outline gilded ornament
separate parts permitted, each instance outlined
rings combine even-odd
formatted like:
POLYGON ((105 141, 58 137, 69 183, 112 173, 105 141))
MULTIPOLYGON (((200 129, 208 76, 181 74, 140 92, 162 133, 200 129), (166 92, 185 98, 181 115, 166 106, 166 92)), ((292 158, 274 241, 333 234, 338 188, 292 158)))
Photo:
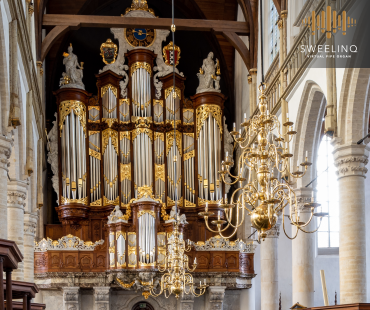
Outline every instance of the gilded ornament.
POLYGON ((155 107, 156 105, 160 105, 163 109, 163 100, 153 100, 153 107, 155 107))
POLYGON ((159 180, 163 180, 161 181, 165 182, 165 164, 155 164, 155 181, 159 180))
POLYGON ((124 29, 124 35, 127 42, 133 47, 148 47, 152 46, 155 41, 156 37, 156 30, 154 29, 138 28, 128 28, 124 29))
POLYGON ((103 144, 102 153, 104 156, 105 150, 109 142, 109 138, 111 138, 111 142, 118 155, 118 132, 113 130, 109 128, 105 130, 104 130, 102 134, 102 140, 103 144))
MULTIPOLYGON (((100 131, 89 131, 89 136, 94 135, 100 133, 100 131)), ((91 142, 90 141, 90 143, 91 143, 91 142)))
POLYGON ((86 109, 85 105, 81 101, 73 100, 68 100, 60 103, 59 109, 59 113, 60 119, 59 124, 60 132, 63 128, 63 126, 66 116, 69 115, 72 110, 79 119, 84 132, 86 133, 86 109))
POLYGON ((89 148, 89 155, 99 160, 101 160, 101 153, 93 150, 94 149, 89 148))
POLYGON ((152 217, 156 218, 156 215, 154 211, 150 210, 141 210, 140 212, 139 210, 137 217, 139 218, 143 215, 147 213, 151 215, 152 217))
POLYGON ((108 124, 109 127, 112 127, 113 123, 117 122, 118 120, 115 118, 102 118, 102 121, 108 124))
POLYGON ((116 279, 120 286, 127 289, 132 287, 135 283, 135 281, 133 281, 130 283, 125 283, 118 278, 116 278, 116 279))
POLYGON ((144 117, 132 116, 130 121, 134 123, 136 128, 149 128, 151 123, 152 123, 152 117, 144 117))
POLYGON ((184 161, 188 160, 188 159, 196 157, 195 156, 195 150, 192 151, 184 154, 184 161))
POLYGON ((61 205, 76 203, 78 203, 82 204, 87 205, 88 201, 88 197, 77 199, 72 199, 66 198, 62 196, 61 197, 61 205))
POLYGON ((126 233, 122 231, 117 231, 116 234, 116 240, 118 240, 118 239, 122 234, 122 236, 126 241, 126 233))
POLYGON ((131 137, 131 133, 128 131, 124 132, 120 132, 120 141, 124 138, 128 139, 129 141, 131 137))
MULTIPOLYGON (((175 205, 175 201, 173 200, 169 197, 167 197, 167 207, 171 207, 175 205)), ((183 207, 183 197, 181 197, 177 202, 177 204, 179 207, 183 207)))
POLYGON ((151 130, 147 128, 137 128, 132 131, 132 136, 133 142, 137 136, 137 135, 141 134, 145 134, 148 135, 148 136, 152 142, 153 134, 152 130, 151 130))
POLYGON ((121 164, 121 181, 126 180, 130 180, 131 182, 131 163, 126 164, 122 164, 121 162, 120 166, 121 164))
POLYGON ((206 119, 210 117, 210 113, 216 121, 218 125, 220 131, 221 141, 222 139, 223 134, 222 119, 222 112, 221 108, 217 105, 201 105, 203 106, 199 106, 196 110, 197 126, 196 130, 197 132, 197 140, 199 137, 199 135, 202 127, 206 119))
POLYGON ((131 11, 142 10, 142 11, 146 11, 154 15, 154 11, 152 9, 148 8, 148 5, 146 0, 133 0, 131 6, 131 7, 126 9, 125 14, 126 14, 131 11))
POLYGON ((142 267, 152 267, 156 266, 156 262, 150 263, 144 263, 139 261, 139 266, 142 267))
POLYGON ((191 208, 189 207, 193 208, 194 207, 195 209, 196 206, 197 205, 187 200, 185 200, 185 207, 187 207, 191 208))
POLYGON ((160 139, 160 140, 164 142, 164 133, 156 132, 154 132, 154 140, 160 139))
POLYGON ((122 219, 124 220, 128 220, 131 216, 131 207, 130 203, 125 205, 124 203, 121 203, 121 206, 126 208, 126 213, 127 214, 123 215, 122 219))
POLYGON ((95 201, 90 203, 90 206, 101 206, 102 205, 102 201, 101 198, 95 201))
POLYGON ((199 197, 198 198, 198 204, 199 206, 206 205, 206 203, 211 204, 216 204, 218 205, 222 203, 222 199, 218 200, 209 200, 203 199, 199 197))
POLYGON ((150 186, 145 185, 143 186, 138 188, 138 199, 140 199, 144 197, 149 198, 154 198, 153 196, 152 187, 150 186))
POLYGON ((131 65, 130 72, 131 77, 139 68, 143 68, 144 69, 152 76, 152 70, 151 65, 145 62, 135 62, 135 63, 131 65))
MULTIPOLYGON (((167 99, 170 94, 173 93, 173 86, 170 87, 166 89, 165 90, 165 99, 167 99)), ((181 101, 181 90, 179 88, 175 87, 175 94, 174 98, 179 98, 181 101)))
POLYGON ((180 55, 181 51, 179 47, 175 45, 175 48, 174 46, 172 40, 168 45, 163 48, 163 57, 165 60, 165 64, 169 66, 173 66, 173 57, 175 60, 175 65, 176 67, 179 63, 180 55), (174 55, 170 55, 173 53, 174 50, 174 55))
POLYGON ((102 44, 101 45, 100 49, 102 58, 103 58, 103 62, 106 64, 111 64, 115 63, 117 55, 117 49, 118 51, 117 45, 113 43, 111 39, 108 38, 106 42, 102 44))
MULTIPOLYGON (((173 131, 166 133, 166 155, 168 156, 170 150, 173 146, 174 138, 174 131, 173 131)), ((176 145, 180 154, 181 157, 182 155, 182 134, 178 131, 176 131, 176 145)))
POLYGON ((169 216, 166 211, 166 203, 162 203, 161 212, 162 219, 165 221, 169 220, 170 217, 169 216))
POLYGON ((150 292, 148 291, 143 291, 142 294, 146 300, 147 298, 148 300, 149 295, 150 297, 150 292))
POLYGON ((103 97, 108 90, 109 88, 113 93, 114 95, 117 99, 117 88, 111 84, 106 84, 108 85, 104 85, 101 89, 101 97, 103 97))
POLYGON ((104 206, 109 205, 118 205, 119 203, 119 198, 117 195, 116 199, 112 200, 108 200, 104 195, 103 198, 104 206))
POLYGON ((129 106, 130 104, 130 99, 128 98, 124 98, 126 99, 119 99, 119 106, 122 106, 120 105, 125 104, 129 106))

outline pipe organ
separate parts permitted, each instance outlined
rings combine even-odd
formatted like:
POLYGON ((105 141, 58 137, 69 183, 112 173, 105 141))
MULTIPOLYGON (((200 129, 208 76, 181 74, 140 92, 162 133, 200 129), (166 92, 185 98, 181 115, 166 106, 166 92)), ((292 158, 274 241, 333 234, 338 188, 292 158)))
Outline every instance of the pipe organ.
MULTIPOLYGON (((137 231, 121 230, 114 232, 119 234, 109 235, 109 248, 112 264, 136 268, 156 263, 159 249, 156 230, 160 222, 170 218, 169 210, 177 203, 182 211, 194 215, 193 229, 189 229, 189 238, 193 234, 196 240, 205 240, 212 236, 196 223, 201 220, 196 215, 203 210, 207 201, 210 209, 217 210, 224 193, 224 186, 218 173, 223 157, 223 104, 226 98, 217 90, 208 85, 206 91, 199 91, 189 99, 184 96, 186 78, 177 71, 173 80, 172 67, 166 57, 166 62, 160 61, 163 57, 160 49, 126 47, 126 53, 119 56, 122 62, 118 68, 113 64, 109 64, 96 76, 98 93, 94 96, 82 89, 63 87, 54 93, 57 97, 60 159, 59 166, 59 205, 57 209, 65 234, 76 234, 72 227, 84 227, 80 237, 84 239, 97 231, 92 240, 105 236, 104 219, 118 205, 129 222, 133 217, 132 206, 139 198, 143 189, 150 191, 149 197, 160 203, 160 214, 149 213, 137 214, 137 231), (126 252, 127 259, 122 258, 126 252)), ((164 48, 163 55, 174 47, 170 44, 164 48)), ((220 77, 212 76, 211 80, 219 81, 220 77)), ((197 76, 205 77, 205 70, 197 76)))

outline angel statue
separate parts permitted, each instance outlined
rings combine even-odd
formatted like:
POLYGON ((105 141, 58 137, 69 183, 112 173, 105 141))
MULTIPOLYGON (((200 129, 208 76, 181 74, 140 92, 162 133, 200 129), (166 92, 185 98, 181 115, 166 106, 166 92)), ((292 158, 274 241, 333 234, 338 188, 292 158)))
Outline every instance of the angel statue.
POLYGON ((220 87, 220 68, 218 58, 215 63, 213 60, 213 52, 210 52, 207 57, 207 58, 203 60, 203 64, 200 71, 197 75, 199 80, 199 86, 196 91, 196 93, 211 92, 221 92, 220 87), (215 82, 215 87, 214 85, 215 82))
POLYGON ((73 52, 73 48, 71 43, 68 49, 68 53, 63 53, 64 58, 63 63, 65 66, 65 71, 67 71, 62 74, 62 78, 60 80, 60 88, 73 88, 86 89, 82 81, 83 75, 83 62, 79 64, 77 56, 73 52))
MULTIPOLYGON (((186 220, 186 215, 184 214, 180 215, 180 210, 178 210, 177 215, 177 220, 178 220, 180 224, 187 224, 188 222, 186 220)), ((170 213, 170 219, 167 221, 165 222, 173 222, 175 220, 176 212, 176 206, 173 206, 170 213)))
POLYGON ((122 222, 123 216, 123 214, 118 205, 116 205, 114 209, 108 217, 108 224, 120 222, 122 222))

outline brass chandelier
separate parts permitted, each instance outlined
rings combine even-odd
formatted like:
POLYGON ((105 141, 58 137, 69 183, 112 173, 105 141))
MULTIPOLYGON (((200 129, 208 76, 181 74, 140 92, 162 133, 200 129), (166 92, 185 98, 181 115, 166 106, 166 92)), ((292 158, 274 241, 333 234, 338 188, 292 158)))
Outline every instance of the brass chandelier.
POLYGON ((153 285, 153 279, 150 288, 150 293, 152 297, 157 297, 163 293, 167 299, 173 293, 177 299, 180 295, 191 294, 198 297, 204 294, 207 287, 205 280, 203 285, 200 281, 199 287, 195 286, 192 275, 188 272, 192 272, 196 269, 197 263, 195 258, 192 269, 189 265, 189 259, 185 252, 191 250, 190 241, 186 246, 184 240, 180 237, 178 221, 176 217, 172 234, 168 241, 164 265, 158 267, 158 271, 167 273, 162 275, 160 283, 160 289, 157 293, 153 285), (195 292, 199 288, 199 293, 195 292))
POLYGON ((266 86, 263 82, 259 87, 260 94, 258 107, 261 114, 253 116, 250 120, 245 119, 241 126, 245 129, 246 137, 242 137, 242 131, 237 132, 234 125, 234 129, 231 134, 242 151, 237 164, 238 175, 234 176, 230 171, 233 166, 233 158, 226 153, 226 158, 221 164, 220 174, 224 183, 230 185, 239 183, 240 187, 232 193, 229 203, 226 197, 220 206, 224 209, 225 220, 222 219, 219 211, 218 219, 210 222, 217 227, 217 231, 209 227, 209 217, 213 215, 206 206, 205 211, 198 214, 204 217, 207 228, 211 231, 217 233, 224 238, 229 238, 233 236, 244 222, 246 213, 250 216, 251 224, 258 232, 258 241, 265 238, 268 231, 274 227, 280 215, 282 215, 285 207, 289 206, 289 220, 296 230, 292 237, 287 234, 285 229, 284 216, 282 216, 282 224, 285 235, 290 239, 296 238, 299 230, 309 234, 317 231, 323 218, 328 213, 316 213, 315 210, 320 204, 314 202, 313 196, 310 202, 303 205, 304 210, 310 213, 309 219, 305 222, 301 221, 300 213, 298 207, 296 194, 291 186, 294 179, 302 178, 306 174, 308 167, 312 165, 308 160, 308 155, 306 151, 305 161, 301 163, 297 162, 297 166, 292 168, 291 160, 293 156, 289 150, 289 145, 296 133, 293 129, 293 122, 288 120, 282 125, 287 129, 284 138, 281 134, 281 125, 276 115, 270 115, 267 106, 265 91, 266 86), (315 216, 321 220, 318 226, 314 231, 305 230, 315 216), (274 142, 268 141, 274 131, 279 133, 274 142), (244 178, 246 170, 250 170, 248 180, 244 178), (233 231, 227 236, 223 235, 228 228, 233 231), (226 182, 226 175, 230 176, 234 181, 226 182), (243 185, 246 180, 247 184, 243 185))
MULTIPOLYGON (((180 234, 179 227, 180 218, 178 212, 178 191, 177 182, 175 182, 175 211, 173 231, 167 242, 166 252, 163 265, 158 265, 158 270, 164 273, 161 278, 159 291, 157 291, 152 280, 149 286, 150 296, 157 297, 162 294, 167 298, 173 294, 177 298, 186 294, 191 294, 198 297, 205 293, 207 286, 205 281, 196 288, 192 275, 189 273, 194 271, 197 265, 196 258, 194 260, 193 267, 189 267, 189 257, 184 253, 191 250, 191 244, 190 239, 187 245, 180 234), (200 293, 196 293, 198 289, 200 293)), ((171 27, 173 47, 173 54, 175 51, 175 40, 174 33, 176 29, 174 22, 174 0, 172 0, 172 23, 171 27)), ((175 68, 176 64, 175 57, 173 57, 173 85, 172 92, 174 93, 172 98, 176 98, 175 89, 175 68)), ((174 124, 174 136, 173 145, 176 146, 176 118, 174 124)), ((177 157, 175 155, 173 164, 175 168, 174 171, 175 181, 177 172, 176 165, 177 157)))

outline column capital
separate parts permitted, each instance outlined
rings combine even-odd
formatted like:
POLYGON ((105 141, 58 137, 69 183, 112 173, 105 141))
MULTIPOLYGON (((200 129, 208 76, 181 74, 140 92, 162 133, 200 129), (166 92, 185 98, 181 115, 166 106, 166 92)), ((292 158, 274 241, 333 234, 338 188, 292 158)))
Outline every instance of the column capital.
POLYGON ((5 137, 0 136, 0 168, 5 170, 8 171, 8 168, 10 164, 9 160, 11 153, 11 149, 13 144, 13 140, 5 137))
POLYGON ((193 310, 194 306, 194 296, 191 294, 187 295, 185 295, 181 297, 180 304, 180 310, 193 310))
POLYGON ((63 295, 63 300, 64 310, 80 310, 80 287, 62 287, 63 295))
POLYGON ((96 310, 109 310, 110 308, 110 287, 93 287, 94 293, 94 302, 93 309, 96 310))
MULTIPOLYGON (((297 198, 298 210, 302 213, 311 213, 311 212, 310 208, 306 208, 303 206, 307 203, 311 202, 312 197, 312 193, 315 191, 311 188, 308 188, 304 187, 302 188, 298 188, 294 190, 295 193, 297 198)), ((292 207, 295 208, 295 206, 292 207)))
POLYGON ((281 218, 282 217, 279 217, 275 226, 266 232, 266 237, 264 238, 278 238, 280 234, 281 218))
POLYGON ((364 145, 359 145, 346 145, 336 146, 334 152, 333 151, 335 161, 334 164, 337 169, 337 173, 338 179, 345 177, 355 176, 366 177, 367 170, 366 166, 368 163, 369 151, 369 147, 364 145))
POLYGON ((8 186, 7 197, 8 208, 24 208, 26 204, 25 201, 26 197, 26 193, 24 191, 16 190, 9 190, 9 188, 8 186))
POLYGON ((38 217, 37 213, 30 213, 26 212, 24 216, 24 233, 25 235, 29 235, 34 238, 36 234, 37 223, 38 217))

